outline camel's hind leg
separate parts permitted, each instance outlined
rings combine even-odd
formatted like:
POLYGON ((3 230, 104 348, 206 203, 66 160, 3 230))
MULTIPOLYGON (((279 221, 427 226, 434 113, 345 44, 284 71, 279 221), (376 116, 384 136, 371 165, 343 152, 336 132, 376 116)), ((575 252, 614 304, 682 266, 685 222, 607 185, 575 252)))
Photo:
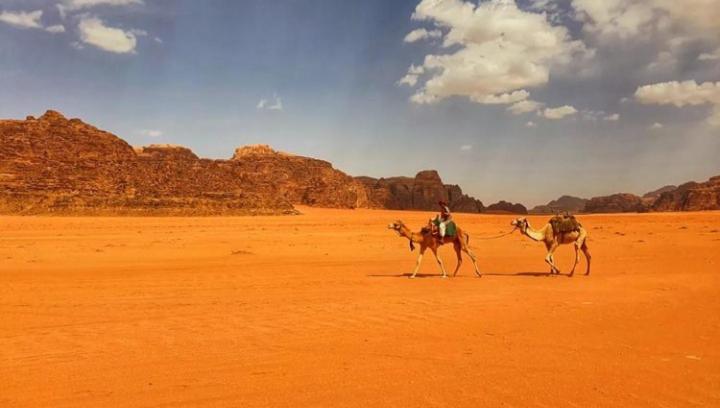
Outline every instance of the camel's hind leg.
POLYGON ((464 251, 470 258, 473 264, 475 272, 478 277, 482 277, 482 275, 479 270, 476 257, 470 249, 468 245, 469 240, 469 236, 465 236, 465 241, 461 241, 460 243, 462 251, 464 251))
POLYGON ((579 262, 579 251, 581 247, 585 246, 586 238, 588 233, 583 229, 581 229, 578 238, 574 241, 575 257, 575 261, 572 269, 569 275, 571 277, 573 276, 576 268, 579 262))
POLYGON ((453 275, 454 278, 457 274, 461 266, 462 262, 462 256, 461 254, 462 250, 461 246, 459 242, 455 242, 454 245, 454 249, 456 253, 457 257, 457 265, 453 275))
POLYGON ((431 248, 431 249, 433 253, 442 272, 442 278, 447 278, 447 274, 442 261, 437 252, 437 249, 435 248, 431 248))
POLYGON ((585 275, 589 275, 590 273, 591 255, 588 248, 587 244, 587 240, 584 240, 583 245, 582 243, 581 249, 583 252, 585 256, 587 262, 587 266, 585 275))

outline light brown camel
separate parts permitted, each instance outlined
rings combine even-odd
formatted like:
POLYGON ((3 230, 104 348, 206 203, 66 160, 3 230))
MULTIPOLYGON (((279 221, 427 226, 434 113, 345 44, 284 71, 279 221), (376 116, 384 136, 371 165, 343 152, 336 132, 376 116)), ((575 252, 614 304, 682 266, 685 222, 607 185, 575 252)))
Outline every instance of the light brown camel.
POLYGON ((457 256, 458 263, 452 277, 457 275, 459 269, 462 263, 462 259, 461 252, 466 252, 471 259, 477 276, 481 277, 476 261, 476 258, 468 246, 469 240, 469 235, 457 227, 455 236, 446 236, 442 241, 433 235, 430 226, 426 227, 417 233, 411 231, 402 221, 399 220, 388 225, 388 228, 394 230, 402 237, 409 239, 409 244, 412 251, 414 248, 414 244, 420 244, 420 249, 415 268, 410 278, 415 278, 418 272, 425 251, 429 248, 434 255, 442 272, 442 277, 446 278, 447 274, 442 261, 438 255, 437 250, 441 245, 452 243, 457 256))
POLYGON ((544 243, 548 252, 545 258, 545 262, 549 264, 551 269, 550 274, 556 273, 559 274, 560 270, 555 266, 553 256, 554 252, 560 245, 567 244, 574 244, 575 252, 575 261, 569 276, 573 276, 576 268, 579 262, 579 256, 578 251, 582 250, 587 261, 586 275, 590 275, 590 270, 591 256, 587 246, 587 231, 580 226, 577 231, 573 231, 555 234, 550 223, 538 230, 532 228, 526 218, 519 218, 512 221, 511 225, 519 229, 521 232, 532 240, 544 243))

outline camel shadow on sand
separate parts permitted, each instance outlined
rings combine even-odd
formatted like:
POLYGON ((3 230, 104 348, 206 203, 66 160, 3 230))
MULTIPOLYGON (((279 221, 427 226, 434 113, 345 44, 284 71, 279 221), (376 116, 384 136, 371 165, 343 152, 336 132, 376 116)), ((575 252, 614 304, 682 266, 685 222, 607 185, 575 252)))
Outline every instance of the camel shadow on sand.
MULTIPOLYGON (((557 275, 552 275, 548 272, 527 272, 505 273, 488 272, 481 275, 486 276, 515 277, 545 277, 564 276, 568 276, 567 274, 557 275)), ((409 278, 413 273, 401 273, 399 274, 371 274, 365 276, 375 278, 409 278)), ((438 273, 418 273, 415 278, 440 278, 443 276, 438 273)), ((469 275, 459 275, 454 278, 466 278, 479 279, 475 276, 469 275)), ((452 276, 448 276, 448 278, 452 278, 452 276)))

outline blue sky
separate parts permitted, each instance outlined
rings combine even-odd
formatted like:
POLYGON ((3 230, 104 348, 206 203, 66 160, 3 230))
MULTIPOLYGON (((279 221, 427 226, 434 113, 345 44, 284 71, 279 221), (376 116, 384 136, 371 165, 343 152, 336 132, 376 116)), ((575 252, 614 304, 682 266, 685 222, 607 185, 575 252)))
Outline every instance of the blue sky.
POLYGON ((0 117, 15 118, 56 109, 110 131, 134 145, 169 143, 186 145, 203 157, 228 158, 238 145, 266 142, 278 149, 328 160, 351 175, 389 176, 412 175, 421 169, 437 168, 446 182, 457 184, 486 203, 504 199, 535 206, 567 193, 587 197, 617 192, 641 193, 660 186, 720 174, 720 22, 720 0, 692 0, 683 8, 668 0, 464 1, 460 0, 364 1, 306 0, 251 1, 113 0, 0 0, 0 117))

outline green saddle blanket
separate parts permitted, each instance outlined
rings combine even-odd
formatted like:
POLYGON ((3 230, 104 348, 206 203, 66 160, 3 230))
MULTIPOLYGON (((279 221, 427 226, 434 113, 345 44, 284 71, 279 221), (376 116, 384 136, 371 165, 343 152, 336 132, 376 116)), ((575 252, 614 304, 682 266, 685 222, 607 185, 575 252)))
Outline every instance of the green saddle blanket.
MULTIPOLYGON (((447 237, 448 236, 452 237, 456 235, 457 233, 457 228, 455 222, 451 220, 447 223, 446 224, 445 236, 447 237)), ((440 221, 439 217, 436 217, 433 221, 433 222, 435 226, 439 226, 440 222, 440 221)))

